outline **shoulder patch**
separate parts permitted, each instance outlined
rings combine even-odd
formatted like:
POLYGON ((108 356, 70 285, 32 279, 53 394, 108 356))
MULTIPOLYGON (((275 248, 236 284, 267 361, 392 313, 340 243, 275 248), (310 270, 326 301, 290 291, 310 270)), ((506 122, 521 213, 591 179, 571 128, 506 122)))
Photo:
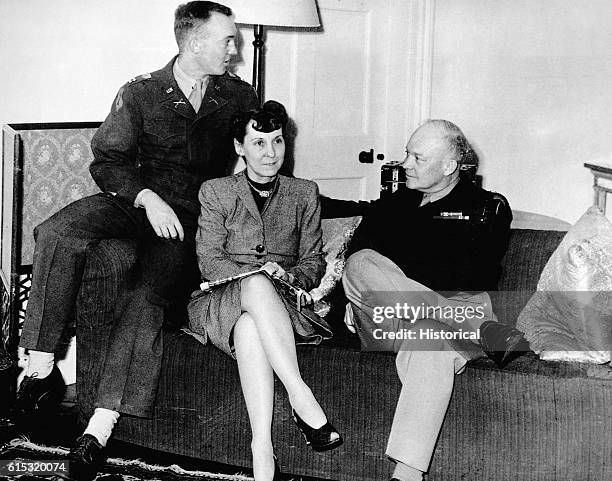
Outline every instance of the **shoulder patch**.
POLYGON ((150 73, 146 73, 141 75, 140 75, 133 78, 128 81, 127 83, 130 84, 141 81, 150 79, 151 78, 151 74, 150 73))
POLYGON ((123 105, 123 93, 125 89, 125 85, 121 87, 116 97, 115 102, 115 110, 116 112, 120 110, 123 105))

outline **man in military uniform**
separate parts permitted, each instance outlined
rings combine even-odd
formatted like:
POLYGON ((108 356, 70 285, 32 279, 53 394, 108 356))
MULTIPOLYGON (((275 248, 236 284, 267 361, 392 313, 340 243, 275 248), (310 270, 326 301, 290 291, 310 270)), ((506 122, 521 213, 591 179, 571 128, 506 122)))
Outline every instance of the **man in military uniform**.
POLYGON ((322 205, 324 217, 363 214, 362 221, 355 234, 343 276, 343 285, 349 302, 345 318, 348 329, 358 333, 363 349, 393 351, 397 353, 396 363, 402 387, 386 452, 397 463, 393 479, 405 481, 421 480, 428 467, 451 396, 455 374, 461 372, 469 359, 482 355, 482 349, 501 366, 528 348, 521 332, 496 321, 487 290, 496 290, 501 270, 500 264, 508 244, 512 214, 506 199, 501 195, 481 189, 459 174, 461 164, 477 164, 477 157, 464 135, 456 125, 444 120, 430 120, 417 129, 408 141, 403 167, 406 172, 406 188, 397 191, 387 198, 371 202, 350 203, 324 198, 322 205))
POLYGON ((92 139, 93 161, 89 170, 102 192, 69 205, 36 228, 32 286, 21 344, 30 350, 30 363, 17 395, 17 407, 25 414, 35 411, 41 401, 61 397, 64 385, 53 358, 64 329, 74 317, 74 309, 84 267, 86 250, 102 239, 133 238, 139 241, 137 265, 128 287, 117 305, 115 324, 109 342, 95 411, 83 436, 78 439, 71 455, 74 463, 91 464, 98 460, 120 412, 138 416, 150 415, 159 376, 164 312, 172 300, 185 298, 198 279, 194 242, 199 210, 198 191, 203 180, 230 174, 235 156, 229 125, 232 114, 256 107, 258 102, 253 88, 227 71, 231 57, 236 54, 235 39, 236 29, 230 8, 212 2, 194 1, 177 7, 174 28, 179 54, 160 70, 134 78, 119 90, 109 114, 92 139))

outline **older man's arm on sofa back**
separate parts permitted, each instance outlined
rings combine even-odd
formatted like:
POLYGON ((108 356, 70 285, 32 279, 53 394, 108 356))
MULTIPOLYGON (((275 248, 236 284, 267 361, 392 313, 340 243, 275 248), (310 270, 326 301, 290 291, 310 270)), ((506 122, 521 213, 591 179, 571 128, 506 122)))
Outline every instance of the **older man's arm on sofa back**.
POLYGON ((320 194, 321 208, 321 218, 324 219, 340 218, 362 216, 371 210, 377 201, 356 201, 337 199, 331 198, 320 194))

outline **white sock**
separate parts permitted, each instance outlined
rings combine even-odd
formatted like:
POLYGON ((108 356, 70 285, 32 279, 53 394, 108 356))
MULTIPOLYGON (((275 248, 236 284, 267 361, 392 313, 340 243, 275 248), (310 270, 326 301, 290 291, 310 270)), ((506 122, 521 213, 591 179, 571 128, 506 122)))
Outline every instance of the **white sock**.
POLYGON ((29 360, 25 375, 30 376, 36 373, 36 378, 41 379, 47 377, 52 371, 54 364, 54 353, 50 353, 39 351, 29 350, 29 360))
POLYGON ((423 477, 423 472, 417 469, 403 463, 397 462, 393 475, 393 477, 401 481, 422 481, 423 477))
POLYGON ((96 408, 93 415, 90 419, 87 427, 84 432, 84 434, 89 434, 94 436, 103 447, 105 447, 112 433, 115 424, 120 416, 119 412, 104 408, 96 408))

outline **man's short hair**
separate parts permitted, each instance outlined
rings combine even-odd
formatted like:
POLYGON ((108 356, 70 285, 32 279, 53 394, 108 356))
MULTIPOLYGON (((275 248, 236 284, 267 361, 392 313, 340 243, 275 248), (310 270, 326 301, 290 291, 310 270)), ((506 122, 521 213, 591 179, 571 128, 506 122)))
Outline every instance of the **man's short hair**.
POLYGON ((211 14, 215 12, 228 16, 232 16, 233 12, 230 8, 214 2, 206 1, 193 1, 179 5, 175 11, 174 30, 176 41, 181 52, 191 32, 195 29, 199 27, 210 18, 211 14))
POLYGON ((459 127, 453 123, 449 121, 441 119, 435 119, 429 120, 426 123, 434 126, 441 131, 450 151, 456 161, 461 165, 473 165, 477 168, 479 160, 476 153, 459 127))

